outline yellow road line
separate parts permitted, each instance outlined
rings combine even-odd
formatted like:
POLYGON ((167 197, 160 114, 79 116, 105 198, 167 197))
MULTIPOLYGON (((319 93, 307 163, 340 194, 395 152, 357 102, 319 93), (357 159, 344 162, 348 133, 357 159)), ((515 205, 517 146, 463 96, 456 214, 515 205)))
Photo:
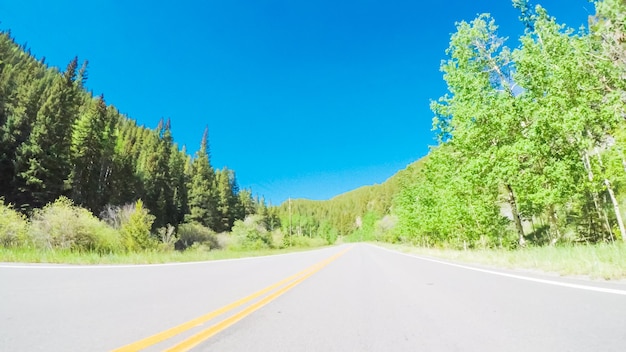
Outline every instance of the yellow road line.
POLYGON ((185 340, 169 349, 165 352, 180 352, 187 351, 211 337, 236 323, 260 308, 266 305, 288 291, 314 274, 347 252, 350 248, 345 250, 327 259, 319 264, 318 267, 313 270, 302 277, 255 303, 246 308, 240 312, 217 323, 185 340))
POLYGON ((305 278, 320 270, 323 266, 327 265, 328 260, 333 260, 347 251, 347 249, 342 252, 314 265, 276 283, 245 297, 204 315, 169 329, 143 339, 129 344, 113 350, 111 352, 127 352, 138 351, 164 341, 204 323, 227 312, 245 304, 257 298, 291 282, 299 278, 305 278))

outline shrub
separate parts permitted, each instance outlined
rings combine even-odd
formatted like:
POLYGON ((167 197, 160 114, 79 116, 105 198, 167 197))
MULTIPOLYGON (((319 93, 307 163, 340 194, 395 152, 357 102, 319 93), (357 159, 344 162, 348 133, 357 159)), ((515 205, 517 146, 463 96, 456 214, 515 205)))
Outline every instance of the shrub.
POLYGON ((158 245, 157 241, 151 237, 150 230, 155 219, 143 205, 143 201, 139 200, 134 204, 134 209, 128 218, 128 220, 121 224, 120 232, 123 238, 125 247, 129 250, 133 251, 156 248, 158 245))
POLYGON ((388 238, 393 238, 392 233, 397 224, 398 220, 397 216, 393 215, 385 215, 383 218, 375 223, 375 239, 379 241, 384 241, 388 238))
POLYGON ((208 228, 198 223, 186 223, 180 225, 178 228, 177 235, 178 239, 175 245, 175 249, 184 250, 194 245, 194 244, 207 246, 211 249, 220 248, 215 232, 208 228))
POLYGON ((11 247, 23 246, 23 245, 27 244, 28 224, 26 217, 22 214, 16 211, 9 205, 5 205, 4 200, 0 198, 0 246, 11 247))
POLYGON ((114 229, 102 222, 87 210, 73 205, 72 201, 65 197, 61 197, 54 202, 34 211, 31 219, 30 234, 30 241, 36 248, 49 249, 66 249, 105 252, 114 252, 121 250, 121 241, 120 234, 114 229))
POLYGON ((158 228, 157 231, 158 238, 160 241, 159 247, 161 250, 168 251, 175 249, 175 244, 178 240, 175 231, 175 227, 170 224, 166 224, 166 226, 158 228))
POLYGON ((319 237, 313 237, 301 236, 295 235, 297 236, 292 236, 291 243, 292 247, 300 247, 304 248, 313 247, 320 247, 325 245, 328 244, 326 239, 319 237))
POLYGON ((128 222, 132 213, 135 211, 135 203, 131 203, 121 206, 107 205, 104 210, 100 214, 100 219, 108 224, 112 227, 116 229, 121 229, 122 225, 128 222))
POLYGON ((237 220, 234 225, 231 233, 235 240, 231 246, 235 249, 255 250, 258 249, 271 248, 273 247, 272 238, 272 234, 265 228, 262 215, 250 215, 245 218, 245 221, 237 220))
POLYGON ((322 237, 323 237, 327 244, 331 245, 335 243, 337 241, 338 235, 338 230, 334 227, 327 221, 325 221, 321 223, 321 224, 318 231, 322 237))

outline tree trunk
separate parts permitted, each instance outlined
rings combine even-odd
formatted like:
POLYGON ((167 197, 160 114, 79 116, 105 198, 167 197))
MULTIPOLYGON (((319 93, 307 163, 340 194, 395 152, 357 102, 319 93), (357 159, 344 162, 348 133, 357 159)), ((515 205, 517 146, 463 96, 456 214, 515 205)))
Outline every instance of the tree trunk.
POLYGON ((619 207, 619 205, 614 193, 612 189, 612 187, 608 179, 604 178, 604 182, 612 202, 615 213, 619 228, 621 236, 623 241, 626 241, 626 232, 624 224, 619 207))
MULTIPOLYGON (((591 193, 595 208, 599 219, 604 221, 604 225, 605 229, 611 238, 613 238, 612 230, 606 212, 600 208, 598 196, 596 192, 592 190, 591 193)), ((587 151, 583 155, 583 163, 588 173, 589 182, 593 183, 594 176, 592 171, 590 162, 589 157, 587 151)))
MULTIPOLYGON (((619 207, 618 202, 616 198, 610 182, 607 178, 604 178, 604 183, 606 187, 612 202, 616 218, 620 232, 623 241, 626 241, 626 231, 619 207)), ((598 162, 603 170, 603 163, 601 157, 598 152, 597 154, 598 162)))
POLYGON ((511 207, 512 214, 513 218, 518 234, 519 239, 518 240, 518 244, 522 247, 526 246, 526 242, 524 236, 524 231, 518 209, 515 196, 512 188, 510 184, 506 184, 507 189, 509 194, 508 200, 511 207))
POLYGON ((554 233, 554 237, 553 238, 551 234, 550 244, 551 246, 555 245, 560 237, 561 237, 560 232, 558 226, 558 221, 556 211, 554 208, 554 205, 550 205, 549 210, 549 215, 550 229, 549 233, 554 233))

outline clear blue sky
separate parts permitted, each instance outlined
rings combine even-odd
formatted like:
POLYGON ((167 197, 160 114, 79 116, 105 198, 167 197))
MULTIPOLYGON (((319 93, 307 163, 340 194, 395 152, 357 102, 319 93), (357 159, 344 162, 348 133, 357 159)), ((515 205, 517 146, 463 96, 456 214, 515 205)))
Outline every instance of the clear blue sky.
MULTIPOLYGON (((220 168, 226 166, 236 171, 240 185, 276 204, 289 198, 326 199, 361 186, 382 182, 411 162, 425 155, 433 143, 429 102, 447 91, 438 68, 456 21, 473 19, 478 13, 489 12, 494 16, 504 35, 511 37, 508 45, 515 46, 522 27, 509 0, 436 1, 398 0, 278 0, 134 1, 0 0, 0 28, 11 30, 18 43, 25 43, 38 58, 45 56, 48 63, 63 68, 76 55, 90 62, 87 87, 97 94, 104 93, 107 102, 148 127, 155 127, 160 117, 171 118, 175 140, 193 153, 199 145, 204 126, 208 124, 213 166, 220 168)), ((560 21, 578 29, 594 11, 588 0, 536 0, 560 21)))

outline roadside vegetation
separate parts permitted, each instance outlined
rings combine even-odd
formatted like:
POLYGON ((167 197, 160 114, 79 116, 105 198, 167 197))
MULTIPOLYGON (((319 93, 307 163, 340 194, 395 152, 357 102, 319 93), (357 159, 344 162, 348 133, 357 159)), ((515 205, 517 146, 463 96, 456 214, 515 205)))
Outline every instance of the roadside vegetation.
POLYGON ((206 247, 200 246, 181 251, 145 250, 132 252, 100 253, 86 251, 64 250, 44 250, 32 248, 6 248, 0 247, 0 262, 31 263, 45 263, 81 265, 153 264, 185 262, 194 262, 242 258, 285 254, 310 249, 314 247, 293 247, 260 249, 256 250, 248 249, 244 250, 216 249, 210 250, 206 247))
POLYGON ((296 236, 290 239, 285 237, 280 229, 268 231, 261 215, 250 215, 244 220, 236 220, 231 232, 218 233, 198 223, 184 223, 175 228, 171 226, 151 230, 154 218, 139 200, 133 204, 108 210, 100 220, 87 210, 73 204, 71 200, 63 197, 41 209, 33 211, 30 219, 5 204, 0 204, 0 261, 15 262, 105 264, 133 263, 137 264, 210 260, 274 254, 327 245, 326 241, 319 238, 296 236))
POLYGON ((493 248, 466 250, 422 247, 399 244, 376 243, 381 246, 407 253, 448 260, 455 262, 472 263, 501 268, 536 271, 556 274, 562 276, 574 276, 593 279, 620 280, 626 279, 626 244, 622 243, 608 244, 582 245, 530 246, 520 249, 512 250, 493 248))

